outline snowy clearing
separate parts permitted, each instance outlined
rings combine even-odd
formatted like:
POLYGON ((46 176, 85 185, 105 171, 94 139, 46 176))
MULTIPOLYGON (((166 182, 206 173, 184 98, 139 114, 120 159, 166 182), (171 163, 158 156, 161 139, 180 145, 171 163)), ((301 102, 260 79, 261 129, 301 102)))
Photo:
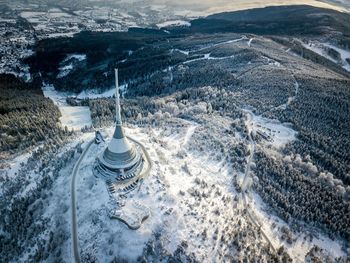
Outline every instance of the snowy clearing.
POLYGON ((91 127, 92 125, 91 115, 89 107, 85 106, 69 106, 66 102, 66 98, 71 94, 67 93, 61 92, 56 91, 52 85, 44 85, 42 89, 45 97, 49 98, 58 106, 61 113, 60 121, 63 127, 67 126, 68 129, 72 129, 78 132, 82 128, 87 127, 91 127))
POLYGON ((72 37, 77 33, 79 32, 68 32, 66 33, 53 33, 47 34, 47 38, 52 38, 67 37, 72 37))
POLYGON ((221 57, 212 57, 210 53, 207 53, 206 55, 205 53, 203 57, 190 60, 185 61, 184 64, 192 63, 193 62, 203 60, 219 60, 230 59, 234 58, 234 55, 227 56, 221 57))
POLYGON ((312 42, 306 43, 302 42, 302 45, 306 48, 318 54, 335 63, 340 64, 341 67, 348 71, 350 71, 350 66, 349 62, 346 61, 346 59, 350 59, 350 51, 342 49, 333 45, 329 43, 323 43, 315 41, 316 42, 312 42), (340 55, 340 61, 338 61, 327 54, 327 48, 330 48, 336 50, 340 55))
POLYGON ((323 43, 324 46, 331 48, 335 50, 340 54, 343 65, 343 68, 347 70, 348 71, 350 71, 350 66, 349 62, 346 61, 346 59, 350 59, 350 51, 346 50, 340 48, 335 46, 328 43, 323 43))
POLYGON ((281 123, 280 121, 259 116, 254 114, 250 111, 246 110, 249 114, 250 118, 247 123, 248 125, 248 129, 252 131, 253 134, 261 136, 264 140, 264 144, 270 145, 277 149, 284 147, 288 143, 296 139, 297 132, 291 128, 289 124, 285 123, 281 123))
POLYGON ((279 120, 274 120, 254 115, 252 121, 253 125, 253 129, 257 132, 261 132, 262 134, 266 134, 271 140, 266 143, 270 144, 276 148, 280 148, 284 146, 288 143, 294 140, 295 140, 297 132, 292 129, 288 124, 284 124, 278 121, 279 120))
MULTIPOLYGON (((96 90, 85 90, 78 94, 77 97, 79 99, 84 99, 88 98, 90 99, 105 98, 109 98, 114 96, 115 94, 115 87, 112 87, 112 88, 104 92, 100 93, 96 90)), ((125 85, 120 85, 119 88, 121 95, 123 96, 127 90, 128 84, 123 84, 125 85)))
POLYGON ((169 21, 166 21, 162 23, 158 23, 157 26, 160 30, 160 28, 170 27, 187 26, 187 27, 191 26, 191 23, 187 21, 181 20, 173 20, 169 21))
POLYGON ((67 126, 70 129, 77 131, 86 126, 89 127, 93 124, 92 123, 89 107, 81 106, 61 106, 59 108, 62 115, 60 118, 61 123, 63 127, 67 126))

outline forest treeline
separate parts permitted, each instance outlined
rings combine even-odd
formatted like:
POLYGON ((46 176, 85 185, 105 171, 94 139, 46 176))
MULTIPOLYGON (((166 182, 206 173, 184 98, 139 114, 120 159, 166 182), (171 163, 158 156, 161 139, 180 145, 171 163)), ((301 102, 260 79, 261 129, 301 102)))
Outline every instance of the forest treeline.
POLYGON ((255 188, 265 202, 269 204, 282 218, 288 222, 293 222, 293 219, 301 220, 312 226, 316 226, 323 229, 333 237, 340 236, 349 241, 350 237, 350 209, 349 202, 344 199, 341 191, 336 190, 336 187, 328 184, 323 181, 321 177, 316 177, 308 176, 305 171, 296 167, 285 161, 272 158, 262 151, 255 153, 256 167, 253 171, 259 180, 255 185, 255 188))
POLYGON ((10 154, 36 144, 41 141, 54 138, 60 140, 65 137, 67 133, 60 127, 59 120, 60 114, 59 110, 50 99, 44 97, 38 81, 34 81, 31 83, 26 83, 10 74, 0 74, 0 153, 10 154))
POLYGON ((0 171, 0 180, 4 190, 0 200, 0 211, 1 215, 0 222, 2 229, 6 229, 0 235, 0 262, 19 262, 24 253, 28 254, 27 262, 34 262, 53 261, 47 257, 56 258, 62 257, 63 244, 69 237, 69 235, 64 227, 64 213, 68 210, 68 206, 57 205, 59 212, 55 218, 48 218, 44 216, 45 210, 50 203, 54 184, 60 174, 61 169, 67 166, 81 148, 80 144, 62 152, 57 159, 57 155, 64 143, 54 140, 48 140, 50 141, 34 151, 31 157, 29 157, 26 164, 21 164, 15 177, 8 176, 7 171, 0 171), (35 183, 28 191, 28 185, 33 183, 31 175, 35 169, 35 183))
POLYGON ((39 41, 35 47, 35 54, 24 61, 30 66, 32 74, 40 73, 44 81, 54 84, 56 90, 62 90, 78 92, 87 89, 93 89, 104 90, 110 88, 114 81, 114 67, 120 68, 120 83, 154 71, 166 66, 171 62, 171 58, 167 55, 165 50, 161 50, 158 48, 152 48, 152 43, 163 40, 165 33, 160 30, 143 29, 145 30, 134 30, 127 32, 82 32, 71 38, 46 39, 39 41), (86 61, 79 66, 77 66, 64 77, 57 78, 60 72, 61 64, 69 54, 82 54, 86 55, 86 61), (154 63, 149 63, 151 58, 154 63))
POLYGON ((350 93, 349 88, 350 82, 346 80, 335 80, 319 79, 301 76, 296 78, 300 86, 298 95, 299 97, 298 101, 290 103, 290 110, 276 113, 280 119, 293 123, 298 132, 298 140, 288 147, 288 150, 293 153, 298 153, 303 156, 309 155, 320 171, 324 170, 332 173, 336 178, 341 180, 346 186, 350 186, 350 155, 349 151, 350 143, 350 93))

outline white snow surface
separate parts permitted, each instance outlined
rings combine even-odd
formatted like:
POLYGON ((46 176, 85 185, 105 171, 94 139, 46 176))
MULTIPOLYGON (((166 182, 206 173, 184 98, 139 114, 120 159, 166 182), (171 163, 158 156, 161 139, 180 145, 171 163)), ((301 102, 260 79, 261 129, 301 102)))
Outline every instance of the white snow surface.
MULTIPOLYGON (((21 167, 21 163, 25 164, 30 156, 31 156, 31 152, 27 152, 25 153, 20 155, 11 160, 9 160, 5 163, 7 164, 6 171, 7 169, 7 174, 10 178, 15 177, 17 173, 20 169, 21 167)), ((36 147, 35 149, 32 151, 35 151, 36 147)))
POLYGON ((67 61, 71 59, 77 59, 78 61, 82 61, 86 60, 86 54, 74 54, 76 53, 67 55, 67 57, 63 60, 66 61, 67 61))
MULTIPOLYGON (((193 252, 201 262, 219 262, 222 246, 226 246, 226 242, 219 242, 225 234, 225 229, 234 226, 240 219, 244 225, 246 219, 237 209, 243 207, 240 199, 237 203, 233 198, 237 193, 232 185, 233 171, 225 161, 215 161, 210 158, 210 153, 196 152, 189 147, 200 124, 186 121, 186 125, 180 126, 175 129, 150 127, 146 128, 125 128, 125 133, 143 143, 149 153, 154 165, 149 176, 144 178, 139 188, 132 195, 133 200, 150 207, 151 215, 138 230, 131 230, 123 223, 115 219, 109 219, 108 212, 112 207, 104 179, 94 177, 92 170, 95 159, 107 146, 110 139, 99 145, 93 144, 81 164, 77 179, 78 235, 82 254, 93 250, 98 262, 110 262, 115 257, 134 263, 142 253, 146 242, 153 237, 155 232, 161 231, 163 248, 171 253, 175 251, 182 241, 186 240, 189 246, 187 251, 193 252), (191 194, 195 190, 203 198, 199 203, 191 194), (205 230, 209 238, 203 239, 202 234, 205 230), (211 237, 217 236, 216 240, 211 237)), ((280 227, 289 225, 277 217, 266 211, 266 206, 258 195, 254 193, 248 196, 249 209, 258 220, 264 232, 276 248, 284 245, 291 257, 297 262, 302 261, 309 249, 315 245, 327 250, 333 257, 344 256, 340 243, 321 235, 310 240, 307 232, 296 237, 296 241, 291 245, 280 239, 280 227)), ((69 208, 70 193, 69 189, 70 177, 75 159, 65 167, 54 184, 49 206, 45 211, 44 217, 51 218, 61 215, 60 223, 64 229, 70 229, 71 214, 67 212, 69 208)), ((258 124, 281 131, 283 139, 277 139, 284 142, 293 138, 290 128, 280 123, 250 114, 248 130, 255 130, 258 124)), ((60 153, 82 141, 87 142, 93 138, 93 133, 83 133, 61 149, 60 153)), ((61 94, 48 86, 44 91, 60 105, 66 94, 61 94)), ((28 153, 12 160, 10 176, 14 176, 20 162, 26 162, 28 153)), ((71 237, 62 245, 62 252, 67 259, 71 259, 71 237)), ((24 194, 35 185, 36 173, 30 172, 31 182, 21 194, 24 194)), ((103 132, 111 139, 114 128, 110 127, 103 132)))
POLYGON ((211 56, 211 54, 209 53, 205 53, 203 57, 198 58, 185 61, 184 64, 188 64, 196 61, 205 60, 219 60, 230 59, 234 58, 234 55, 219 57, 215 57, 211 56))
POLYGON ((303 46, 308 49, 311 50, 316 53, 335 63, 339 63, 341 67, 350 72, 350 65, 346 60, 346 59, 350 59, 350 51, 343 49, 329 43, 323 43, 315 41, 316 42, 310 42, 307 44, 303 42, 302 43, 303 46), (340 53, 341 61, 338 61, 333 58, 327 54, 326 49, 327 48, 331 48, 339 52, 340 53))
POLYGON ((186 26, 188 27, 191 26, 191 23, 187 21, 181 20, 172 20, 170 21, 166 21, 162 23, 158 23, 157 26, 159 28, 171 27, 186 26))
MULTIPOLYGON (((85 90, 78 94, 77 97, 79 99, 84 99, 88 98, 90 99, 105 98, 109 98, 114 96, 116 91, 115 87, 112 87, 112 88, 104 92, 100 93, 96 90, 85 90)), ((122 96, 124 95, 127 89, 128 85, 129 84, 119 85, 119 90, 122 96)))
MULTIPOLYGON (((234 190, 230 185, 230 169, 224 163, 210 160, 207 156, 200 156, 185 149, 197 127, 191 124, 176 133, 171 133, 158 129, 126 129, 126 134, 142 142, 149 152, 153 163, 151 174, 144 180, 139 190, 133 194, 133 199, 149 207, 151 211, 151 215, 138 230, 129 230, 125 224, 119 221, 108 217, 108 211, 111 207, 106 187, 104 180, 95 177, 92 172, 92 166, 97 155, 102 152, 108 141, 103 145, 93 145, 82 164, 77 185, 79 239, 84 252, 91 248, 91 240, 94 240, 96 254, 98 259, 104 259, 100 262, 111 261, 115 255, 133 262, 141 255, 145 244, 157 230, 165 231, 166 238, 162 241, 165 249, 170 252, 174 252, 182 240, 188 240, 189 251, 193 252, 203 262, 212 262, 218 260, 217 247, 219 241, 211 239, 203 240, 201 234, 205 229, 211 237, 216 228, 220 231, 232 220, 245 219, 235 213, 233 196, 234 190), (196 185, 195 180, 197 176, 208 184, 208 188, 202 188, 209 196, 205 206, 196 207, 194 199, 188 192, 192 187, 196 185), (220 216, 212 216, 215 209, 221 212, 220 216), (230 201, 226 204, 222 201, 224 197, 230 201), (187 155, 184 160, 179 153, 187 155), (219 195, 214 194, 215 190, 220 191, 219 195), (211 189, 215 189, 211 195, 211 189), (112 245, 109 240, 113 241, 112 245)), ((113 128, 107 130, 107 135, 112 136, 113 128)))
MULTIPOLYGON (((151 156, 153 167, 150 175, 145 178, 139 189, 132 195, 132 199, 150 208, 151 215, 138 230, 130 230, 124 223, 108 217, 108 212, 111 206, 105 182, 101 179, 94 177, 92 169, 95 158, 108 145, 108 139, 104 145, 94 145, 83 162, 77 186, 78 198, 78 213, 79 237, 83 251, 91 248, 91 240, 94 240, 96 256, 104 261, 110 261, 115 256, 133 262, 141 255, 145 244, 152 236, 155 231, 162 231, 166 238, 162 240, 164 248, 170 253, 174 252, 184 239, 189 245, 188 251, 192 251, 201 262, 218 262, 221 243, 210 238, 203 240, 201 234, 205 229, 210 237, 215 236, 214 231, 218 229, 219 237, 224 228, 239 220, 247 220, 235 209, 243 207, 241 201, 235 202, 232 198, 238 193, 232 186, 232 169, 223 161, 214 161, 207 155, 199 154, 186 147, 191 141, 198 124, 191 123, 177 131, 159 128, 129 128, 124 130, 127 134, 143 143, 151 156), (209 186, 199 188, 202 195, 208 194, 203 206, 203 201, 198 205, 190 193, 198 178, 209 186), (214 185, 216 194, 220 191, 220 195, 210 194, 210 190, 214 185), (221 215, 215 216, 215 211, 219 211, 221 215), (226 198, 227 202, 223 202, 221 198, 226 198)), ((340 242, 331 240, 323 235, 310 239, 307 232, 298 236, 293 244, 289 245, 281 239, 279 229, 283 226, 288 227, 287 223, 266 211, 266 206, 258 195, 254 193, 249 195, 248 203, 264 232, 277 249, 283 244, 292 258, 300 262, 315 244, 326 250, 334 257, 344 256, 340 242), (274 222, 277 226, 273 227, 274 222)), ((279 131, 284 135, 277 139, 279 148, 286 141, 293 139, 294 134, 291 129, 279 123, 259 117, 253 116, 252 130, 258 122, 279 131)), ((111 137, 114 129, 109 127, 105 132, 111 137)))
POLYGON ((90 127, 92 124, 91 115, 89 107, 85 106, 71 106, 66 103, 66 98, 70 95, 69 93, 61 92, 56 91, 52 85, 44 85, 42 89, 43 89, 44 96, 49 98, 58 106, 61 113, 60 121, 63 127, 67 126, 67 128, 75 130, 79 130, 85 126, 90 127))
POLYGON ((69 129, 78 130, 85 127, 86 126, 88 127, 92 125, 91 116, 90 110, 89 107, 83 106, 61 106, 59 108, 62 115, 60 119, 61 123, 63 127, 67 126, 69 129))
POLYGON ((251 44, 254 39, 255 38, 250 38, 247 44, 250 48, 251 46, 251 44))
POLYGON ((52 38, 67 37, 72 37, 78 32, 67 32, 63 33, 53 33, 47 34, 47 38, 52 38))
MULTIPOLYGON (((72 93, 64 92, 60 92, 56 90, 53 85, 48 84, 44 84, 42 88, 45 97, 50 98, 59 108, 62 115, 60 119, 62 126, 67 126, 69 129, 78 130, 86 126, 90 127, 92 124, 91 115, 89 107, 85 106, 71 106, 66 103, 67 97, 75 97, 78 99, 84 99, 88 98, 90 99, 103 98, 107 98, 115 96, 115 89, 114 87, 100 94, 97 90, 85 90, 77 95, 72 93)), ((122 96, 124 95, 129 85, 125 84, 118 87, 122 96)), ((84 59, 84 57, 79 55, 79 57, 73 57, 79 59, 84 59)))
POLYGON ((296 139, 297 132, 287 123, 282 123, 277 120, 267 118, 253 114, 252 112, 247 110, 247 111, 251 117, 248 121, 249 129, 254 133, 259 133, 265 136, 270 139, 264 141, 265 144, 270 145, 277 149, 283 148, 286 144, 296 139))
POLYGON ((61 78, 66 76, 72 71, 74 67, 73 62, 68 63, 70 64, 65 64, 72 59, 76 60, 80 62, 86 60, 86 55, 84 54, 68 54, 65 59, 61 62, 61 67, 59 67, 59 75, 58 73, 57 78, 61 78))
POLYGON ((58 75, 57 74, 57 78, 61 78, 66 76, 71 72, 73 68, 73 64, 71 63, 67 65, 59 68, 59 72, 60 71, 58 75))
POLYGON ((279 236, 281 235, 280 227, 284 227, 289 228, 287 223, 275 215, 274 215, 266 211, 266 206, 259 195, 253 193, 248 200, 251 209, 253 209, 254 213, 258 220, 262 228, 265 233, 269 238, 273 244, 277 248, 283 244, 289 254, 295 259, 300 262, 302 262, 305 256, 310 250, 315 245, 329 252, 331 256, 335 257, 344 257, 345 254, 340 243, 325 236, 321 234, 318 234, 318 237, 313 237, 312 242, 306 233, 302 233, 297 236, 295 241, 291 246, 286 242, 281 240, 279 236), (276 224, 275 228, 272 224, 276 224))

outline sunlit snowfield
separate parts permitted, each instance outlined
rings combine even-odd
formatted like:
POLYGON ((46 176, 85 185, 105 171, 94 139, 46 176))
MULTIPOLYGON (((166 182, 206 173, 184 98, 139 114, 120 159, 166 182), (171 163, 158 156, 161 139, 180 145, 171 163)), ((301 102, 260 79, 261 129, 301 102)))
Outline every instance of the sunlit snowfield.
MULTIPOLYGON (((109 218, 108 213, 112 207, 105 182, 93 175, 92 169, 96 156, 102 152, 113 132, 113 126, 103 131, 108 137, 105 144, 93 145, 81 165, 77 185, 79 238, 83 259, 90 255, 109 262, 115 257, 134 262, 141 256, 148 253, 147 247, 152 246, 157 255, 175 253, 180 245, 189 254, 193 253, 201 262, 221 261, 240 252, 230 250, 230 239, 243 231, 246 235, 240 239, 246 247, 254 248, 257 254, 263 255, 268 241, 260 234, 252 234, 256 227, 246 214, 245 208, 249 207, 250 213, 261 226, 263 231, 275 248, 284 244, 294 260, 303 258, 312 246, 316 244, 323 249, 331 248, 332 256, 343 256, 340 244, 321 235, 313 240, 307 238, 308 233, 299 236, 293 246, 280 239, 279 228, 288 227, 285 222, 265 211, 266 207, 257 194, 248 195, 245 201, 232 185, 233 175, 242 176, 222 160, 216 160, 216 150, 204 155, 196 149, 201 142, 199 135, 203 130, 198 124, 189 121, 179 120, 172 125, 155 128, 127 128, 126 133, 142 142, 148 150, 154 164, 151 174, 144 179, 138 190, 134 191, 132 198, 151 208, 151 215, 138 230, 131 230, 123 223, 109 218)), ((61 207, 69 207, 69 191, 57 191, 54 195, 61 207)), ((69 184, 68 168, 62 171, 62 177, 54 184, 55 189, 64 189, 64 185, 69 184)), ((64 253, 70 258, 70 238, 65 244, 64 253)), ((58 205, 53 202, 52 209, 46 210, 48 218, 57 212, 54 207, 58 205)), ((65 213, 63 224, 69 229, 70 221, 69 213, 65 213)), ((93 138, 93 134, 86 134, 76 139, 86 141, 93 138)), ((295 137, 291 134, 284 139, 291 140, 295 137)), ((277 125, 277 129, 287 129, 282 125, 277 125)), ((227 125, 222 118, 223 126, 227 125)))
MULTIPOLYGON (((109 213, 113 207, 104 181, 93 174, 93 167, 96 156, 102 153, 113 133, 113 126, 102 130, 106 137, 106 142, 99 145, 92 145, 82 163, 77 184, 79 239, 82 250, 82 259, 91 256, 111 261, 115 257, 135 262, 140 256, 145 255, 148 246, 153 246, 157 254, 175 254, 179 246, 184 247, 187 253, 192 253, 203 262, 221 261, 236 256, 237 251, 231 251, 228 240, 239 233, 249 233, 241 239, 244 244, 256 250, 257 255, 265 255, 261 249, 270 244, 276 249, 283 244, 294 260, 301 260, 314 245, 329 251, 333 257, 344 256, 339 243, 321 235, 310 240, 307 232, 295 238, 293 245, 289 245, 286 240, 281 239, 281 229, 288 229, 287 223, 266 211, 266 206, 259 196, 253 192, 245 196, 238 192, 232 184, 236 180, 243 189, 249 189, 253 179, 243 173, 234 169, 222 158, 219 149, 212 149, 204 154, 202 147, 207 148, 203 135, 207 133, 207 128, 195 122, 174 118, 159 126, 139 128, 132 126, 126 129, 126 134, 142 142, 148 150, 153 163, 152 173, 144 179, 139 188, 132 195, 132 199, 150 208, 152 214, 137 231, 131 230, 123 223, 109 218, 109 213), (248 234, 257 231, 255 224, 259 224, 263 234, 254 235, 248 234), (246 208, 250 211, 247 216, 246 208)), ((243 110, 247 116, 246 125, 252 133, 261 133, 268 137, 268 140, 260 142, 258 147, 264 147, 270 154, 275 155, 289 142, 295 140, 296 133, 291 127, 276 120, 265 118, 255 114, 249 110, 243 110)), ((66 93, 58 92, 51 88, 44 87, 44 93, 56 103, 62 112, 61 102, 65 100, 66 93)), ((69 171, 74 163, 74 159, 67 169, 62 170, 60 179, 54 185, 54 189, 63 189, 70 181, 69 171)), ((63 207, 68 207, 70 198, 68 191, 58 191, 53 197, 63 207)), ((220 130, 230 129, 230 119, 218 117, 215 126, 220 130)), ((288 107, 298 94, 299 85, 296 81, 294 92, 280 108, 288 107)), ((74 145, 79 141, 87 142, 93 138, 93 134, 87 133, 79 136, 70 144, 74 145)), ((69 238, 65 243, 63 251, 67 258, 71 255, 69 238)), ((89 97, 112 96, 114 89, 103 94, 84 94, 89 97)), ((61 121, 67 124, 69 129, 76 128, 75 124, 69 124, 69 119, 64 114, 61 121)), ((70 225, 69 212, 63 224, 68 232, 70 225)), ((52 202, 52 209, 48 209, 46 216, 53 216, 56 211, 52 202)), ((233 140, 234 144, 239 143, 243 138, 237 135, 233 140)), ((90 124, 81 120, 81 125, 90 124)), ((253 143, 248 148, 253 152, 253 143)), ((88 111, 82 115, 90 115, 88 111)))

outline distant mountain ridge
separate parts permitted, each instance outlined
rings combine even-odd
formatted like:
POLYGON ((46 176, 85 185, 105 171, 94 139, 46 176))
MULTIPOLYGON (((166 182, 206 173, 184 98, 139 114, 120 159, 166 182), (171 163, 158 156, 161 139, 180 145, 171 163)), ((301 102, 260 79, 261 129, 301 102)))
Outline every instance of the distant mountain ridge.
POLYGON ((341 13, 335 10, 321 8, 305 5, 292 5, 288 6, 272 6, 261 8, 257 8, 237 11, 231 12, 224 12, 211 15, 206 17, 208 19, 216 19, 232 21, 240 22, 255 21, 260 21, 283 20, 295 20, 299 18, 317 13, 322 13, 322 10, 325 15, 333 14, 335 15, 341 13))
POLYGON ((173 29, 172 32, 181 33, 208 33, 223 32, 246 33, 251 33, 263 35, 321 35, 331 33, 340 32, 349 42, 350 32, 350 14, 341 12, 334 10, 321 8, 305 5, 293 5, 289 6, 274 6, 262 8, 257 8, 239 11, 227 12, 215 14, 203 18, 199 18, 191 21, 191 26, 187 28, 173 29))

